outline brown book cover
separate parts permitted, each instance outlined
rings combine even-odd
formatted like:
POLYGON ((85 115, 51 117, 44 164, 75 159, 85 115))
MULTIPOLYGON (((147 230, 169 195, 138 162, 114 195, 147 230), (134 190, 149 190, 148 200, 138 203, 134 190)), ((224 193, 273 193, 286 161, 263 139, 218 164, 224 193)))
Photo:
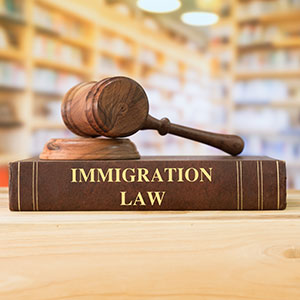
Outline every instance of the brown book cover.
POLYGON ((10 211, 89 211, 93 210, 108 211, 187 210, 271 210, 286 209, 286 171, 285 162, 266 157, 197 156, 155 156, 143 157, 138 160, 84 160, 69 161, 29 159, 10 163, 10 176, 9 191, 10 211))

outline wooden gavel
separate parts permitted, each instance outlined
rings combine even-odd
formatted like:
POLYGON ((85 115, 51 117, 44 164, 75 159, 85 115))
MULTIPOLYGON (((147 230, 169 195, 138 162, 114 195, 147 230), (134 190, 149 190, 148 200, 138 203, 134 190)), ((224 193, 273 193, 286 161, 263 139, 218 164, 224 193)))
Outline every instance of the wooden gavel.
POLYGON ((64 123, 71 131, 80 136, 87 137, 91 137, 104 136, 113 138, 130 136, 141 129, 156 129, 160 135, 165 135, 168 133, 203 143, 214 147, 224 151, 232 155, 237 155, 242 152, 244 145, 244 141, 239 136, 233 135, 218 134, 186 127, 181 125, 173 124, 166 118, 159 120, 149 115, 149 105, 147 96, 142 86, 132 79, 125 77, 110 77, 102 80, 98 82, 94 81, 80 83, 68 91, 63 100, 61 110, 64 123))

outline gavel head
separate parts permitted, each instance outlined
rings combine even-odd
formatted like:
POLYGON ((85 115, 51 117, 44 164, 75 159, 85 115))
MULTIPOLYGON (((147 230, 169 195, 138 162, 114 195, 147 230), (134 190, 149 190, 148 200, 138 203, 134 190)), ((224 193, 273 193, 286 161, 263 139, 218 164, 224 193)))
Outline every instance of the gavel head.
POLYGON ((126 77, 110 77, 102 80, 98 82, 94 81, 80 83, 68 91, 63 100, 61 108, 62 117, 65 124, 71 131, 80 136, 89 137, 103 136, 110 137, 124 137, 133 134, 143 127, 149 112, 149 105, 147 96, 143 88, 135 81, 126 77))

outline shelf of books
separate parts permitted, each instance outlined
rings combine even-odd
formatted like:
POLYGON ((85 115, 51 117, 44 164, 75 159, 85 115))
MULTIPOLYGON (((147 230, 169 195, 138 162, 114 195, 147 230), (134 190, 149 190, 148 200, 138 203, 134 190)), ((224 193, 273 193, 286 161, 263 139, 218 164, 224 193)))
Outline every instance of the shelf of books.
POLYGON ((24 57, 26 24, 27 20, 23 1, 16 2, 0 1, 0 92, 0 137, 1 141, 0 146, 0 168, 1 178, 4 178, 2 166, 12 159, 21 158, 27 153, 26 145, 28 132, 24 115, 25 104, 24 100, 27 95, 27 84, 26 75, 27 71, 24 57), (24 144, 24 147, 20 147, 20 144, 24 144))
POLYGON ((289 187, 300 188, 300 104, 300 88, 299 84, 300 74, 300 0, 243 1, 235 1, 236 18, 235 23, 237 32, 235 41, 236 49, 235 72, 234 71, 235 82, 233 97, 235 105, 234 124, 237 133, 242 134, 246 141, 246 154, 256 154, 277 157, 287 161, 289 187))
POLYGON ((208 75, 208 81, 209 85, 207 89, 209 92, 210 101, 215 104, 214 109, 218 107, 219 113, 217 117, 221 130, 216 130, 224 133, 232 131, 233 106, 232 99, 233 76, 232 72, 232 68, 234 56, 233 38, 234 28, 232 20, 232 14, 233 0, 219 1, 220 5, 218 14, 220 18, 218 22, 210 28, 208 36, 207 48, 205 52, 206 54, 206 58, 209 62, 210 66, 210 75, 208 75))
MULTIPOLYGON (((161 32, 153 20, 139 20, 139 33, 132 12, 105 7, 115 19, 105 22, 106 16, 88 17, 89 12, 76 9, 76 5, 71 5, 72 11, 67 9, 67 1, 30 0, 0 0, 0 140, 0 165, 5 167, 9 161, 39 154, 47 140, 54 137, 68 137, 72 135, 63 125, 60 115, 60 102, 65 92, 80 81, 100 79, 104 77, 118 75, 130 76, 137 79, 145 88, 150 100, 150 112, 157 117, 168 117, 174 122, 211 130, 212 123, 217 131, 224 131, 222 122, 216 123, 210 120, 218 119, 223 110, 222 105, 218 111, 206 91, 207 79, 205 75, 209 68, 203 64, 203 58, 197 49, 193 49, 184 41, 174 41, 167 32, 161 32), (123 26, 115 26, 120 18, 123 26), (152 39, 144 38, 148 32, 152 39)), ((149 131, 137 134, 131 138, 136 144, 141 154, 200 154, 211 150, 194 142, 184 142, 180 139, 172 137, 160 137, 157 133, 149 131)))

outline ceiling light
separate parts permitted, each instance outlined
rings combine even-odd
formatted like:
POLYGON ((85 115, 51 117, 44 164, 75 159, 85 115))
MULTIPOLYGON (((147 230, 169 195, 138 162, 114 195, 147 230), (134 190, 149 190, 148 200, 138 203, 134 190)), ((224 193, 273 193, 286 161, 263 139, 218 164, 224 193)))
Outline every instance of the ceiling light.
POLYGON ((181 20, 186 24, 193 26, 207 26, 215 24, 219 19, 218 15, 214 13, 206 12, 188 12, 181 15, 181 20))
POLYGON ((181 6, 181 2, 178 0, 138 0, 137 2, 137 6, 143 10, 154 13, 164 13, 171 12, 176 10, 181 6))

